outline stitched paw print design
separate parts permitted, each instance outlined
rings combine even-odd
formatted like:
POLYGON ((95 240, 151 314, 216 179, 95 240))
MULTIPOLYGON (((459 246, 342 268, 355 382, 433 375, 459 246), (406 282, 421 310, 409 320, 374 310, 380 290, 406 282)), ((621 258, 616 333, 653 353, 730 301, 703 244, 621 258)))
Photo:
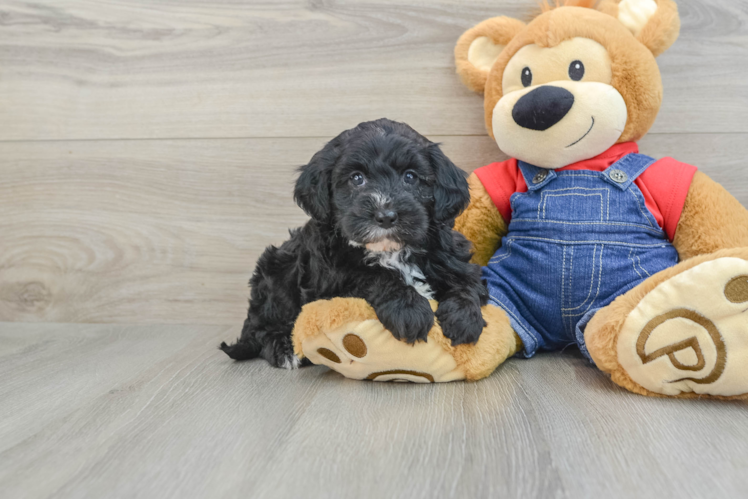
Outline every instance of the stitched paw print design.
POLYGON ((315 364, 325 365, 349 378, 364 380, 427 383, 451 381, 464 378, 464 373, 458 369, 455 360, 436 344, 421 342, 409 345, 397 340, 378 320, 370 319, 365 321, 347 323, 338 328, 307 339, 302 342, 302 351, 315 364), (398 356, 392 356, 392 352, 397 352, 398 356))
MULTIPOLYGON (((452 346, 450 340, 443 335, 438 321, 429 332, 427 341, 410 344, 396 339, 378 320, 375 311, 362 298, 338 298, 320 300, 305 305, 297 320, 293 335, 294 351, 299 358, 307 357, 312 363, 326 366, 348 378, 361 380, 427 383, 461 380, 477 380, 487 377, 508 357, 516 353, 522 344, 515 334, 507 335, 511 328, 505 314, 500 309, 485 305, 481 310, 486 324, 477 343, 452 346)), ((432 310, 436 311, 438 304, 430 300, 432 310)))
POLYGON ((617 345, 619 362, 633 380, 648 390, 665 395, 675 395, 686 392, 724 396, 731 396, 748 392, 748 336, 745 329, 748 324, 748 262, 743 259, 728 257, 702 263, 660 284, 644 297, 628 317, 619 336, 617 345))

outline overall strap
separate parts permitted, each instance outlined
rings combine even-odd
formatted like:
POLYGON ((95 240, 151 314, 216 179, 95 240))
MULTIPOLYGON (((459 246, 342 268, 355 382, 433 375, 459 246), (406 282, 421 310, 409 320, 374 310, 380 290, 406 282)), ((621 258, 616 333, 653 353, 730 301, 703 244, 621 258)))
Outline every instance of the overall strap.
POLYGON ((650 166, 657 161, 653 158, 641 154, 633 153, 625 156, 602 172, 602 178, 606 181, 622 190, 628 189, 633 182, 650 166))
POLYGON ((528 191, 535 191, 545 186, 558 176, 557 175, 554 170, 540 168, 522 161, 518 159, 518 166, 523 176, 528 189, 528 191))

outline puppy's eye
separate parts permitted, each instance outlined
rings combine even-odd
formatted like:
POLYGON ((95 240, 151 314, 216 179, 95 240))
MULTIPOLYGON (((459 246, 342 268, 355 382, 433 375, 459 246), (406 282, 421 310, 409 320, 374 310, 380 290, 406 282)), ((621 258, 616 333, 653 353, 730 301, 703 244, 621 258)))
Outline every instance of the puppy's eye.
POLYGON ((403 179, 406 184, 415 184, 418 180, 418 178, 415 172, 409 170, 404 173, 403 179))
POLYGON ((582 62, 577 59, 570 64, 569 69, 569 77, 574 81, 580 81, 584 76, 585 72, 585 68, 582 62))
POLYGON ((356 172, 350 175, 350 182, 356 186, 361 186, 365 184, 365 177, 360 172, 356 172))
POLYGON ((529 67, 526 67, 522 70, 521 75, 521 81, 524 87, 528 87, 532 84, 532 80, 533 76, 531 71, 529 67))

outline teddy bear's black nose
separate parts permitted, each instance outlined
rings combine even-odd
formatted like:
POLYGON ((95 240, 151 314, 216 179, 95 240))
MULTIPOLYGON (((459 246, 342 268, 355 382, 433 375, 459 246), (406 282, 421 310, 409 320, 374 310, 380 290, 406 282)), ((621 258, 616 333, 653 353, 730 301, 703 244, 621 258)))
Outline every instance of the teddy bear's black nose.
POLYGON ((540 86, 525 95, 516 102, 512 112, 513 119, 521 127, 533 130, 543 131, 548 129, 560 121, 569 111, 573 107, 574 97, 572 93, 565 89, 553 86, 540 86))

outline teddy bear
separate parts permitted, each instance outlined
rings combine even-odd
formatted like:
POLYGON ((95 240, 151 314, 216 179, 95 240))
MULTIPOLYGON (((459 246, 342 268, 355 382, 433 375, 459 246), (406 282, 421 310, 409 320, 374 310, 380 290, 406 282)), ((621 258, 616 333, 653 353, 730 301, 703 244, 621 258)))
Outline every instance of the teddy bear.
POLYGON ((692 166, 670 158, 655 159, 639 152, 637 142, 652 127, 664 95, 656 58, 677 40, 681 23, 674 0, 566 0, 543 4, 540 14, 527 23, 507 17, 489 18, 463 33, 455 47, 456 70, 464 85, 483 96, 487 132, 511 159, 477 168, 469 177, 471 202, 453 226, 473 243, 473 262, 481 264, 490 299, 482 311, 486 325, 476 344, 452 346, 435 323, 427 341, 411 345, 395 340, 377 319, 371 307, 362 299, 340 298, 305 305, 292 335, 297 355, 327 366, 349 378, 380 381, 440 382, 484 379, 511 355, 530 358, 537 352, 559 350, 573 344, 617 385, 636 393, 659 397, 736 399, 748 397, 748 212, 728 191, 692 166))

